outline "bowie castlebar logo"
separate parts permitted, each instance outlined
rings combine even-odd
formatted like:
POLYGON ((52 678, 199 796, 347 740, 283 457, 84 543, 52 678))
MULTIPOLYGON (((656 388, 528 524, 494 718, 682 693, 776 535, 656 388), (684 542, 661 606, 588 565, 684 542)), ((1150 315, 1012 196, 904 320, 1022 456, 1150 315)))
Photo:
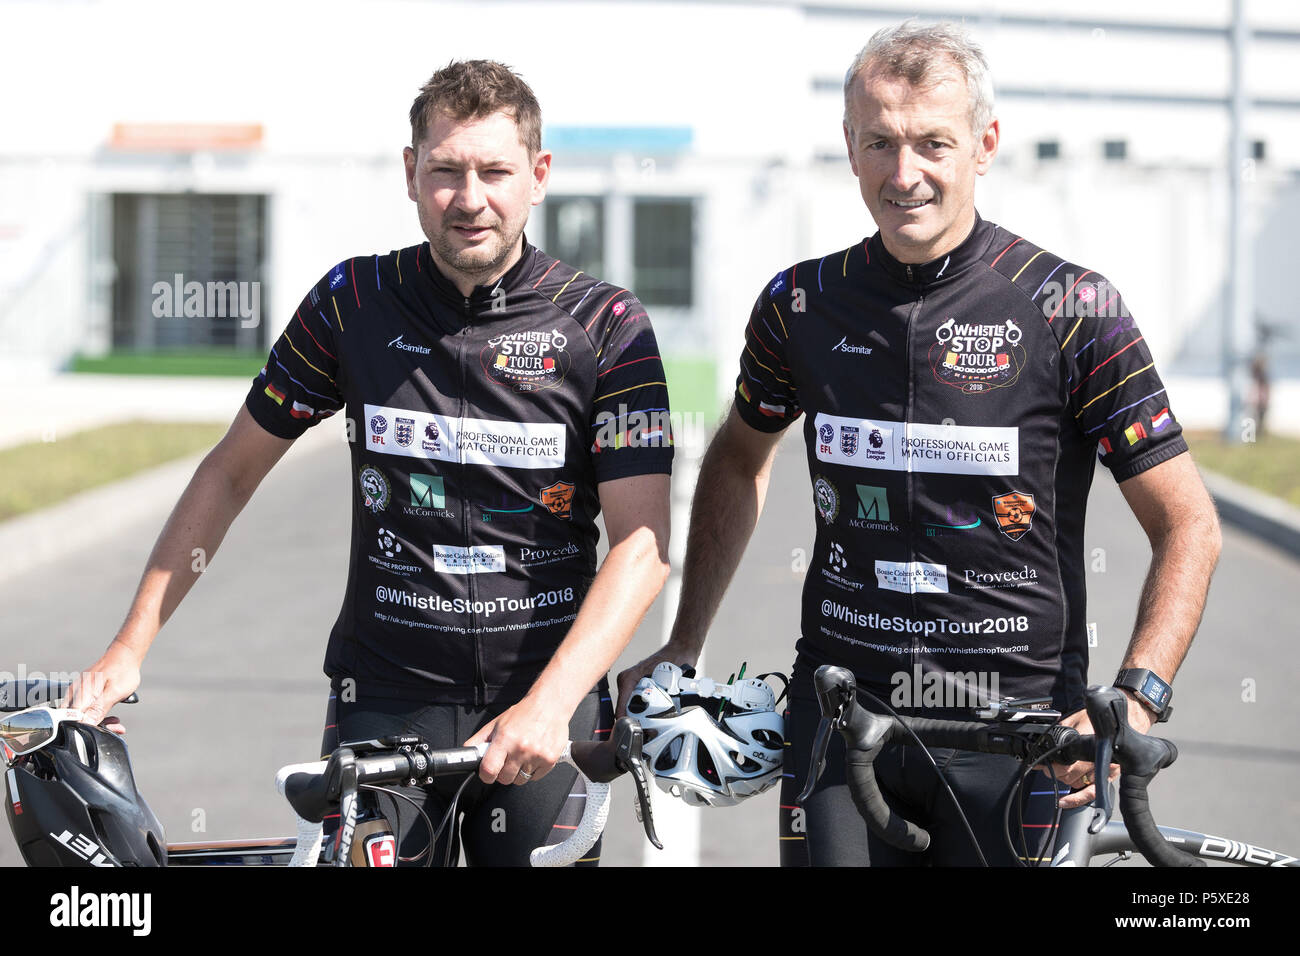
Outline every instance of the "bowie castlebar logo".
POLYGON ((1033 515, 1035 511, 1034 495, 1012 491, 992 498, 994 514, 1000 530, 1012 540, 1017 540, 1031 529, 1033 515))
POLYGON ((390 493, 388 482, 382 472, 373 466, 366 465, 360 469, 358 477, 359 487, 363 497, 364 506, 373 513, 377 514, 385 509, 389 503, 390 493))
POLYGON ((567 336, 557 329, 546 331, 521 331, 491 338, 480 352, 480 359, 483 370, 490 380, 519 392, 554 388, 563 382, 572 363, 570 354, 566 350, 567 336))
POLYGON ((820 475, 815 478, 813 487, 816 510, 821 518, 829 525, 833 524, 839 512, 839 496, 838 491, 830 481, 820 475))
POLYGON ((540 499, 543 505, 555 516, 565 520, 570 520, 575 487, 574 483, 559 481, 540 490, 540 499))
POLYGON ((958 321, 949 317, 936 331, 936 341, 930 346, 929 359, 936 380, 969 394, 980 394, 1014 385, 1025 363, 1025 350, 1020 344, 1023 332, 1011 318, 1000 324, 958 321))

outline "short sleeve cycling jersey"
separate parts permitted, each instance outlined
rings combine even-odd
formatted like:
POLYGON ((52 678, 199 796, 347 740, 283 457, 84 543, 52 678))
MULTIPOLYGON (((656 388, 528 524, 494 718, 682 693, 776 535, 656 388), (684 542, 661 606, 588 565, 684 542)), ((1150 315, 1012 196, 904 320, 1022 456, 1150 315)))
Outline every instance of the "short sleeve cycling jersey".
POLYGON ((598 483, 631 476, 670 472, 673 449, 664 371, 647 313, 634 296, 545 255, 525 241, 522 257, 499 281, 465 296, 435 267, 427 243, 383 255, 350 259, 333 268, 308 294, 273 347, 245 402, 252 417, 273 435, 292 439, 329 414, 346 409, 352 464, 351 559, 343 604, 329 639, 324 670, 335 679, 351 678, 364 694, 483 704, 527 689, 562 641, 596 572, 598 483))
POLYGON ((1117 291, 1103 278, 977 217, 971 236, 944 258, 920 265, 903 264, 888 254, 879 237, 785 270, 759 296, 747 327, 736 391, 736 410, 750 426, 769 433, 786 427, 802 414, 817 531, 813 560, 804 585, 799 650, 813 662, 849 665, 860 682, 887 697, 902 673, 916 690, 941 685, 923 675, 938 672, 984 675, 1002 697, 1050 696, 1058 709, 1080 707, 1087 669, 1084 534, 1085 507, 1097 455, 1120 482, 1187 450, 1147 345, 1117 291))

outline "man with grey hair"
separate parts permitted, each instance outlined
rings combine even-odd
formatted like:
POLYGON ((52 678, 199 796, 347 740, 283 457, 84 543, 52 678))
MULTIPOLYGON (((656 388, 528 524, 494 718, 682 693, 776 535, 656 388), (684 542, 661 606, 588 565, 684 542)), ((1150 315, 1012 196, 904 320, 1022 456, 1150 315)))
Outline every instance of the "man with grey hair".
MULTIPOLYGON (((1195 469, 1146 344, 1116 290, 1103 278, 980 218, 974 204, 975 181, 991 167, 1001 137, 984 56, 958 26, 907 23, 874 34, 845 77, 844 135, 851 169, 878 231, 860 243, 780 271, 759 296, 747 325, 734 406, 708 449, 695 494, 679 611, 668 645, 619 676, 621 702, 659 659, 692 666, 762 508, 780 433, 802 414, 817 532, 811 570, 806 577, 786 728, 788 759, 781 802, 782 863, 797 865, 964 865, 981 860, 1008 866, 1019 863, 1003 839, 1003 810, 1022 769, 1013 758, 936 749, 937 771, 918 754, 887 747, 875 764, 883 791, 895 808, 930 831, 933 844, 922 858, 905 854, 868 835, 846 788, 842 744, 832 741, 827 768, 807 802, 797 807, 819 715, 810 680, 815 667, 830 662, 853 670, 860 688, 904 712, 929 717, 964 716, 963 701, 942 692, 954 671, 989 679, 1003 697, 1045 699, 1082 733, 1090 730, 1082 702, 1087 675, 1083 518, 1097 456, 1111 471, 1152 545, 1153 558, 1118 685, 1129 692, 1129 722, 1142 733, 1168 711, 1169 685, 1195 634, 1220 544, 1216 513, 1195 469)), ((1039 859, 1057 802, 1045 777, 1033 778, 1021 793, 1028 858, 1039 859)), ((1059 768, 1063 809, 1081 808, 1094 798, 1093 767, 1080 763, 1059 768)))

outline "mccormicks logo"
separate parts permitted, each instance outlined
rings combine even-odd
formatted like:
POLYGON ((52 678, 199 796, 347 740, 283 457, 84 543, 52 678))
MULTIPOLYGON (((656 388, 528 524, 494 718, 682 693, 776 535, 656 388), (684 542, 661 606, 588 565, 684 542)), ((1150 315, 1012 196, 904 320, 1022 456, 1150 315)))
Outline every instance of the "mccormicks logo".
POLYGON ((68 893, 56 893, 51 898, 50 925, 56 927, 130 927, 134 936, 148 936, 151 931, 151 894, 147 892, 84 893, 74 884, 68 893))

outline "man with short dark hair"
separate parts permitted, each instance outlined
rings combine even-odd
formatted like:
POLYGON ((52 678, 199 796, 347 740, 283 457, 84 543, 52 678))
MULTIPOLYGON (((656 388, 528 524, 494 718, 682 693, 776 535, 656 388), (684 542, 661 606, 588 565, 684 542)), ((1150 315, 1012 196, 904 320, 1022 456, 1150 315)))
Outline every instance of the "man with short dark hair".
MULTIPOLYGON (((1145 342, 1115 289, 1104 278, 979 218, 973 188, 994 160, 1000 137, 984 55, 953 25, 904 24, 873 35, 846 75, 844 133, 850 165, 879 232, 860 243, 781 271, 759 295, 747 327, 734 406, 704 458, 695 496, 678 616, 668 645, 619 676, 620 702, 659 659, 692 665, 761 510, 779 435, 802 414, 817 533, 812 567, 806 577, 787 729, 789 759, 782 799, 782 861, 792 865, 969 865, 979 859, 936 773, 916 751, 887 747, 875 764, 885 794, 900 811, 929 830, 934 842, 924 858, 906 855, 868 834, 848 795, 841 743, 833 740, 827 770, 806 804, 797 807, 819 714, 810 679, 817 665, 831 663, 851 668, 861 688, 911 714, 951 716, 960 703, 918 693, 954 673, 992 676, 1002 697, 1047 697, 1081 733, 1090 729, 1082 704, 1087 675, 1083 517, 1097 455, 1110 469, 1153 546, 1152 564, 1118 685, 1129 693, 1129 721, 1144 733, 1168 705, 1169 685, 1196 631, 1220 543, 1216 513, 1194 467, 1145 342), (897 700, 900 675, 913 690, 897 700)), ((939 750, 935 756, 990 863, 1016 864, 1002 838, 1002 808, 1021 770, 1014 758, 939 750)), ((1037 860, 1054 808, 1045 776, 1025 788, 1029 856, 1037 860)), ((1080 788, 1060 801, 1061 808, 1079 808, 1094 797, 1092 766, 1082 763, 1060 768, 1064 785, 1080 788)))
MULTIPOLYGON (((479 777, 459 798, 465 821, 438 841, 434 863, 463 842, 469 864, 525 865, 531 848, 561 841, 581 811, 583 796, 569 767, 550 773, 569 738, 587 739, 612 727, 605 675, 666 580, 671 449, 664 370, 647 314, 634 295, 545 255, 523 238, 529 210, 545 196, 552 156, 541 148, 539 104, 525 82, 499 62, 454 62, 431 78, 411 108, 412 145, 403 150, 408 193, 428 241, 405 249, 341 261, 310 290, 280 336, 229 432, 200 466, 156 544, 127 621, 94 667, 107 684, 97 698, 87 688, 74 703, 96 721, 139 684, 139 667, 154 637, 198 576, 189 565, 193 547, 212 553, 267 471, 308 427, 346 407, 354 478, 349 580, 324 663, 332 684, 324 747, 391 734, 418 734, 435 748, 489 741, 479 777), (598 515, 603 514, 611 548, 597 570, 598 515)), ((459 780, 409 792, 437 824, 459 780)), ((401 802, 402 857, 415 856, 429 841, 413 811, 401 802)))

